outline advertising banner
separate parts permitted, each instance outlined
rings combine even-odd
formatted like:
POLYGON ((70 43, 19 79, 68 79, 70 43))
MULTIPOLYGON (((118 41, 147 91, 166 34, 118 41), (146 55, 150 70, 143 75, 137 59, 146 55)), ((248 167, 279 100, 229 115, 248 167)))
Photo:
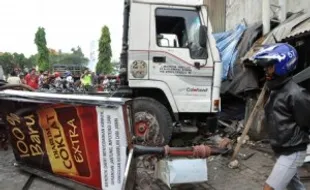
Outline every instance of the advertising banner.
POLYGON ((13 150, 16 159, 19 163, 76 181, 96 189, 120 189, 122 184, 127 156, 126 157, 127 141, 124 123, 123 106, 105 107, 82 105, 81 106, 56 104, 37 104, 38 106, 34 108, 7 114, 6 119, 9 126, 9 130, 13 150))
POLYGON ((121 189, 123 181, 127 158, 127 145, 125 127, 123 124, 124 118, 122 112, 116 112, 112 109, 106 109, 101 107, 97 107, 98 118, 99 128, 99 142, 101 142, 99 145, 99 149, 101 164, 101 174, 102 188, 106 190, 114 190, 121 189))

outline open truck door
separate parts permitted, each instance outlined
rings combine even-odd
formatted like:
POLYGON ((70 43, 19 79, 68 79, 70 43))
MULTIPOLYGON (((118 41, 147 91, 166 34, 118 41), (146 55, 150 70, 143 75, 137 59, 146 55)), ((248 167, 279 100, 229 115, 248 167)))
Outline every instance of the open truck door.
MULTIPOLYGON (((150 30, 150 42, 149 57, 150 69, 149 79, 160 81, 168 85, 172 92, 175 101, 180 112, 211 112, 211 98, 213 75, 213 62, 210 57, 208 61, 208 52, 207 45, 201 48, 200 39, 200 27, 204 26, 204 21, 195 7, 172 7, 168 5, 151 5, 150 30), (204 98, 193 98, 193 96, 200 97, 204 98)), ((207 32, 205 32, 204 40, 207 41, 207 32)))

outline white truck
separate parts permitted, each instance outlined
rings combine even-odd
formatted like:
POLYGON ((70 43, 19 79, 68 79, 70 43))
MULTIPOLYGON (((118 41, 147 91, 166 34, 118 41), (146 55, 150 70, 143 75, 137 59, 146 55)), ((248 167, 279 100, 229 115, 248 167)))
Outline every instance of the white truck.
POLYGON ((157 143, 162 144, 168 144, 173 132, 196 132, 200 129, 209 129, 217 124, 216 113, 220 111, 220 92, 222 65, 220 57, 212 31, 207 9, 202 0, 125 0, 124 11, 123 38, 120 74, 121 86, 113 96, 129 97, 133 99, 134 125, 134 133, 136 137, 150 140, 149 144, 157 143), (159 136, 163 137, 159 142, 154 138, 159 136))

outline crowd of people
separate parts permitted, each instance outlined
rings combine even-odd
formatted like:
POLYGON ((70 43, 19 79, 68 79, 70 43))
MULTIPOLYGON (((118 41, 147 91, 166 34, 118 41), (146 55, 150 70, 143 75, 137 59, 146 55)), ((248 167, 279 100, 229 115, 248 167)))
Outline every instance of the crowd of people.
POLYGON ((26 75, 23 73, 16 70, 12 71, 6 81, 10 84, 22 84, 27 85, 36 90, 41 90, 43 89, 48 90, 52 88, 57 89, 65 89, 78 90, 76 89, 87 91, 98 89, 98 91, 103 91, 111 87, 111 83, 115 84, 115 88, 119 81, 118 78, 110 80, 107 76, 99 76, 87 69, 83 73, 79 78, 75 80, 71 72, 66 70, 62 75, 58 72, 51 73, 48 71, 43 71, 37 72, 36 69, 31 69, 26 75))

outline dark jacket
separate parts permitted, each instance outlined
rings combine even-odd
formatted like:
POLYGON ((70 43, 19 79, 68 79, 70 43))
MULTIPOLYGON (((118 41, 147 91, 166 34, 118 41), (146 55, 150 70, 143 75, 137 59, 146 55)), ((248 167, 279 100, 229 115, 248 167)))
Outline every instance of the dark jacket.
POLYGON ((271 90, 269 98, 265 106, 265 117, 268 131, 271 142, 271 146, 275 153, 280 154, 290 154, 299 151, 303 151, 307 149, 307 145, 309 142, 310 116, 310 94, 304 89, 290 79, 283 82, 282 84, 270 89, 271 90))

